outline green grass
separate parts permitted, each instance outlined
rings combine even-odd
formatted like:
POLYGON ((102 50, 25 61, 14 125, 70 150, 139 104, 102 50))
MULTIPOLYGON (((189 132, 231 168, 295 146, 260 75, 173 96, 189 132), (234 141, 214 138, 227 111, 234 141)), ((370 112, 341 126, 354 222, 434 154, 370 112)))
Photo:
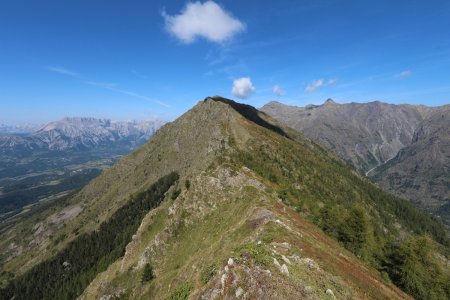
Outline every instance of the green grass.
POLYGON ((193 286, 191 283, 187 282, 184 283, 175 289, 174 290, 166 299, 167 300, 187 300, 191 291, 193 287, 193 286))

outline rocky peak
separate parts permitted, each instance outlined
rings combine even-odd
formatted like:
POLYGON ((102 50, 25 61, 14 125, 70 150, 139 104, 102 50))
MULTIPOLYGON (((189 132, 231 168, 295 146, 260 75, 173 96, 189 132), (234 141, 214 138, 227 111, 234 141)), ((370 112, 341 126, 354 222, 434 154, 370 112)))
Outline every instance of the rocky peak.
POLYGON ((329 98, 324 102, 323 106, 324 105, 335 105, 337 104, 333 99, 329 98))
POLYGON ((263 106, 268 107, 274 107, 281 106, 285 106, 284 104, 279 102, 280 101, 271 101, 263 106))

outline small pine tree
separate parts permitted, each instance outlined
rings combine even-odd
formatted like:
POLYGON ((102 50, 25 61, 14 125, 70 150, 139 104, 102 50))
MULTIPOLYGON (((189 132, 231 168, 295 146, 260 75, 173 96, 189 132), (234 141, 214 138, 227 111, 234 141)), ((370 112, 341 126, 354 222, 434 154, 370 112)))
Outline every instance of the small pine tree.
POLYGON ((148 263, 146 263, 143 270, 142 276, 141 278, 142 282, 146 282, 151 281, 154 277, 153 270, 152 266, 148 263))

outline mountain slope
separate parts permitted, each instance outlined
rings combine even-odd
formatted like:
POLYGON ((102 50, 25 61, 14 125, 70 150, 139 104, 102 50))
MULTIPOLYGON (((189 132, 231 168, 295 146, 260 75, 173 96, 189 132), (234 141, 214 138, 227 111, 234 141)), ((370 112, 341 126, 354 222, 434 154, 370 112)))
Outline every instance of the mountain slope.
MULTIPOLYGON (((61 206, 42 214, 35 225, 18 226, 2 237, 1 250, 21 247, 22 254, 4 252, 6 257, 16 254, 14 258, 5 258, 3 271, 11 271, 20 266, 18 273, 25 272, 43 260, 52 260, 60 249, 69 249, 86 233, 102 234, 101 224, 106 224, 133 199, 147 190, 160 178, 173 171, 179 173, 179 181, 169 189, 160 205, 144 216, 137 231, 123 250, 123 256, 110 265, 99 268, 95 279, 89 283, 91 274, 81 282, 67 282, 68 288, 74 285, 77 291, 86 287, 81 297, 91 299, 111 295, 132 299, 178 297, 189 294, 191 298, 237 297, 261 298, 334 298, 357 298, 394 299, 409 298, 372 267, 378 263, 387 267, 379 257, 385 255, 385 246, 403 243, 403 238, 415 238, 414 233, 430 233, 447 246, 446 233, 434 219, 422 214, 403 201, 384 193, 349 169, 335 155, 289 128, 283 126, 254 108, 214 96, 201 102, 177 120, 162 127, 147 144, 121 160, 61 206), (326 218, 327 208, 343 210, 334 220, 348 218, 341 224, 334 224, 345 237, 358 236, 359 240, 350 240, 329 234, 339 239, 339 243, 326 236, 317 225, 326 230, 331 225, 326 218), (148 263, 153 267, 154 279, 142 275, 148 263), (361 221, 360 225, 347 228, 343 225, 361 221)), ((424 268, 439 271, 433 258, 424 268)), ((421 278, 427 288, 436 278, 421 278)), ((448 274, 444 269, 437 279, 448 274)), ((76 259, 67 264, 76 267, 76 259)), ((31 290, 41 287, 31 284, 31 290)))
POLYGON ((369 175, 377 182, 392 193, 418 202, 419 205, 436 212, 440 215, 444 217, 448 224, 450 223, 450 132, 448 129, 450 122, 450 105, 447 105, 427 115, 416 131, 415 135, 411 144, 403 149, 391 160, 387 163, 375 169, 369 175))
POLYGON ((338 104, 330 99, 322 105, 301 107, 288 106, 277 102, 271 102, 261 109, 278 120, 296 129, 312 139, 321 143, 326 146, 344 159, 349 161, 360 171, 373 179, 386 190, 399 196, 410 200, 418 206, 426 209, 442 218, 445 223, 450 224, 449 168, 450 164, 448 151, 449 147, 448 143, 449 137, 448 128, 450 124, 449 106, 433 108, 423 106, 401 105, 393 105, 379 102, 338 104))
POLYGON ((364 172, 385 162, 394 157, 400 149, 411 143, 415 130, 422 120, 422 114, 417 108, 411 105, 393 105, 379 102, 339 104, 330 99, 322 105, 311 105, 304 107, 287 106, 278 102, 270 102, 260 109, 278 120, 303 133, 310 138, 323 144, 343 158, 352 162, 353 165, 364 172))

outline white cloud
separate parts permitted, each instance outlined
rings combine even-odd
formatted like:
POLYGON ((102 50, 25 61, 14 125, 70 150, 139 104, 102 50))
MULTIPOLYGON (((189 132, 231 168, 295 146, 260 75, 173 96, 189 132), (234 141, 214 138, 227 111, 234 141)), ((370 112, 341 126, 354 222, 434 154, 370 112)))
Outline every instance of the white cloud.
POLYGON ((273 92, 278 96, 283 96, 285 95, 285 91, 278 85, 275 85, 273 88, 273 92))
POLYGON ((312 81, 309 85, 307 85, 304 91, 307 93, 311 93, 322 87, 328 86, 332 86, 336 84, 337 80, 338 79, 327 79, 329 80, 321 79, 320 79, 312 81))
POLYGON ((322 79, 318 79, 320 80, 315 80, 310 83, 305 89, 306 94, 307 93, 311 93, 315 91, 324 85, 324 80, 322 79))
POLYGON ((404 70, 406 71, 403 71, 400 73, 396 75, 396 78, 400 79, 404 79, 412 75, 412 71, 408 70, 404 70))
POLYGON ((44 68, 50 71, 64 75, 70 76, 73 77, 79 77, 79 74, 75 72, 69 70, 61 67, 49 66, 47 66, 44 68))
POLYGON ((171 16, 163 12, 162 14, 165 20, 167 30, 183 42, 188 44, 194 42, 197 37, 202 37, 212 42, 220 43, 230 39, 235 34, 244 30, 245 26, 242 22, 235 18, 228 12, 223 9, 223 8, 213 1, 207 1, 203 3, 199 2, 188 2, 186 6, 180 14, 171 16))
POLYGON ((241 99, 245 99, 250 97, 252 95, 255 90, 255 88, 252 83, 250 78, 248 77, 242 77, 244 78, 240 78, 233 81, 232 94, 234 96, 241 99))

